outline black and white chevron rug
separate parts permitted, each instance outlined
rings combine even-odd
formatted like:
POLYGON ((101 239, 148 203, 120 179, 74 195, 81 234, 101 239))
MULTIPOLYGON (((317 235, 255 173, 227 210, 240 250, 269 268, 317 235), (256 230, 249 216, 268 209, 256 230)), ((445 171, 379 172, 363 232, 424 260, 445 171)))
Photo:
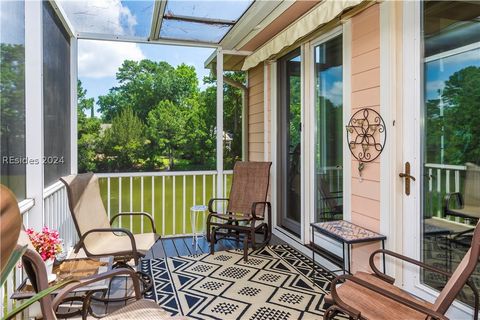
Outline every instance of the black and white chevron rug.
POLYGON ((161 307, 175 315, 182 315, 197 319, 248 319, 252 320, 321 319, 324 312, 324 296, 329 292, 330 284, 334 277, 331 273, 317 266, 315 274, 316 287, 312 282, 312 267, 310 259, 286 245, 266 246, 250 254, 248 261, 244 263, 242 250, 221 251, 211 255, 207 254, 147 260, 142 261, 142 271, 151 274, 154 282, 153 288, 145 297, 154 299, 161 307))

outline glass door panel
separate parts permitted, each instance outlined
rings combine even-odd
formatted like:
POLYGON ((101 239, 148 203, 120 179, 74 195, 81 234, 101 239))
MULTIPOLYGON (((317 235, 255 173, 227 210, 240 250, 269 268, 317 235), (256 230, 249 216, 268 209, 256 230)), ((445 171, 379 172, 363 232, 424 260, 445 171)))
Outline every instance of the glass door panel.
POLYGON ((343 218, 343 134, 343 128, 342 61, 342 34, 333 38, 314 47, 314 64, 315 132, 315 203, 316 207, 315 214, 315 222, 323 221, 338 220, 343 218))
POLYGON ((280 225, 298 235, 300 234, 300 227, 302 202, 301 159, 302 150, 301 145, 301 59, 300 50, 296 49, 279 60, 279 120, 279 157, 280 161, 279 172, 279 189, 280 193, 279 214, 280 225))
MULTIPOLYGON (((451 272, 456 268, 470 246, 471 234, 468 230, 474 227, 480 216, 480 44, 480 3, 458 1, 454 2, 431 1, 425 3, 423 8, 424 64, 423 142, 422 225, 422 259, 426 263, 451 272)), ((430 272, 424 271, 421 275, 421 282, 440 291, 444 287, 446 279, 430 272)), ((466 287, 457 298, 473 307, 474 299, 472 291, 466 287)), ((480 283, 480 268, 476 269, 472 278, 478 287, 480 283)))

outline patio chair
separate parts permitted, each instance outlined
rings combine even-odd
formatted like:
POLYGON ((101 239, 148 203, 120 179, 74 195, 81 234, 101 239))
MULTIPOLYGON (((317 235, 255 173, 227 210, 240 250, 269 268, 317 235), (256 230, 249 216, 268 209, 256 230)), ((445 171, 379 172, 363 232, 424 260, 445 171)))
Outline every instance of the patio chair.
MULTIPOLYGON (((22 265, 35 291, 40 293, 17 309, 17 313, 9 313, 8 320, 23 311, 33 303, 39 302, 43 319, 51 320, 56 319, 55 311, 62 302, 73 300, 69 296, 72 291, 78 288, 101 280, 123 275, 131 276, 136 301, 114 312, 103 319, 108 320, 133 319, 178 319, 178 317, 171 317, 169 313, 160 308, 154 301, 141 299, 140 285, 138 276, 133 270, 126 268, 120 268, 101 274, 75 281, 64 281, 64 288, 54 297, 49 294, 44 294, 50 291, 45 263, 33 247, 26 233, 21 230, 21 217, 16 199, 12 192, 0 184, 0 225, 2 244, 1 242, 0 260, 2 279, 6 270, 2 269, 12 257, 14 251, 25 251, 22 257, 22 265)), ((86 318, 91 299, 87 294, 87 298, 83 301, 82 318, 86 318)))
POLYGON ((159 238, 156 232, 154 221, 152 217, 148 213, 142 212, 121 212, 115 215, 109 220, 101 197, 99 184, 97 176, 92 173, 83 173, 85 174, 71 175, 59 178, 66 185, 69 205, 73 220, 79 237, 79 241, 74 249, 76 254, 82 247, 88 257, 112 255, 118 260, 127 261, 133 257, 136 266, 138 264, 139 258, 145 256, 146 252, 152 247, 159 238), (110 226, 114 221, 123 216, 137 216, 146 217, 151 224, 152 233, 134 234, 129 230, 124 228, 117 228, 110 226))
POLYGON ((256 245, 255 236, 257 232, 263 232, 264 236, 264 240, 261 244, 262 247, 269 242, 271 237, 271 204, 267 200, 271 162, 236 162, 234 166, 232 184, 229 198, 214 198, 210 200, 208 205, 209 213, 207 220, 207 238, 210 242, 210 252, 214 255, 214 245, 218 241, 217 236, 229 237, 233 237, 236 241, 240 240, 239 234, 244 234, 243 240, 244 248, 244 260, 247 261, 248 257, 248 243, 251 243, 254 250, 256 249, 256 245), (224 201, 228 202, 226 213, 222 213, 214 211, 213 204, 217 201, 224 201), (265 207, 267 215, 265 218, 265 207))
POLYGON ((464 193, 456 192, 447 194, 445 197, 444 211, 445 215, 451 215, 476 220, 480 219, 480 167, 472 163, 466 163, 466 176, 464 182, 464 193), (457 205, 455 208, 453 201, 456 201, 457 205))
POLYGON ((324 179, 320 173, 317 177, 317 186, 319 197, 323 204, 320 209, 320 221, 329 221, 342 219, 343 211, 343 204, 339 203, 343 196, 343 191, 337 191, 331 192, 329 187, 324 179))
POLYGON ((473 236, 470 248, 456 269, 452 274, 388 250, 378 250, 372 253, 369 260, 370 267, 374 273, 357 272, 353 275, 342 275, 334 279, 331 286, 331 293, 325 297, 326 302, 332 304, 325 312, 324 319, 332 319, 337 313, 342 312, 354 319, 447 319, 445 314, 466 283, 472 289, 475 298, 474 319, 478 320, 479 296, 478 291, 470 277, 476 268, 480 254, 480 228, 477 223, 473 236), (395 279, 379 271, 375 264, 375 257, 379 254, 384 254, 449 278, 446 284, 433 304, 414 296, 394 285, 395 279), (337 287, 340 282, 344 283, 337 287))

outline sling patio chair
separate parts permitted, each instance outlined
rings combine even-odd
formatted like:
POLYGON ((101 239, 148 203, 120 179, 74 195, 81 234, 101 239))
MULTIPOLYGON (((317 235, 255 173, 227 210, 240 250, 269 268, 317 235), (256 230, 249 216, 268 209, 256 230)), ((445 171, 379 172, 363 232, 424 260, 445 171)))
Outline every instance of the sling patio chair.
POLYGON ((344 275, 336 277, 331 285, 331 293, 325 297, 327 303, 332 304, 325 312, 324 319, 332 319, 339 311, 354 319, 448 319, 445 314, 466 283, 473 291, 475 300, 474 309, 474 319, 478 320, 479 298, 478 291, 470 277, 476 268, 480 252, 480 229, 477 224, 473 236, 470 248, 456 269, 452 274, 408 257, 386 250, 378 250, 372 253, 369 260, 370 267, 374 273, 357 272, 353 275, 344 275), (410 294, 394 285, 395 279, 379 271, 375 264, 375 257, 379 254, 384 254, 449 278, 446 284, 433 304, 410 294))
MULTIPOLYGON (((36 302, 40 302, 41 315, 42 319, 53 320, 57 319, 55 312, 59 305, 67 301, 73 301, 69 294, 75 289, 106 279, 110 279, 117 276, 130 276, 132 280, 135 301, 103 318, 107 320, 134 319, 181 319, 181 317, 173 317, 152 300, 142 299, 139 279, 136 273, 128 268, 121 268, 75 281, 66 281, 49 288, 46 266, 39 253, 35 251, 26 233, 21 230, 21 217, 16 198, 10 190, 0 184, 0 226, 2 243, 0 252, 1 278, 4 279, 9 271, 4 268, 11 261, 13 256, 18 252, 22 252, 22 265, 37 295, 17 307, 6 315, 6 319, 12 319, 36 302), (56 292, 55 297, 50 293, 56 292)), ((90 306, 91 298, 88 294, 83 302, 81 312, 82 318, 85 319, 90 306)), ((79 300, 77 296, 72 298, 79 300)))
POLYGON ((109 220, 100 193, 100 189, 98 179, 96 175, 92 173, 83 173, 85 174, 71 175, 60 178, 67 188, 69 206, 76 229, 79 237, 79 241, 74 249, 76 254, 82 247, 88 257, 103 256, 113 255, 117 260, 126 261, 133 258, 136 266, 138 264, 139 258, 145 256, 146 252, 152 247, 159 238, 156 232, 154 221, 152 217, 148 213, 142 212, 121 212, 115 215, 109 220), (151 223, 152 233, 134 234, 129 230, 124 228, 116 228, 111 225, 114 221, 123 216, 138 216, 145 217, 151 223))
POLYGON ((264 235, 264 239, 260 246, 266 245, 270 241, 271 235, 271 204, 267 200, 269 184, 271 162, 236 162, 234 168, 233 173, 232 184, 229 198, 214 198, 210 200, 208 205, 209 213, 207 220, 207 238, 210 242, 210 252, 214 255, 214 245, 218 241, 217 236, 229 237, 233 237, 236 241, 240 241, 240 234, 244 234, 243 240, 244 248, 244 260, 247 261, 248 257, 248 243, 251 243, 254 251, 256 247, 255 234, 262 232, 264 235), (216 212, 213 205, 217 201, 228 202, 225 213, 216 212), (267 215, 265 218, 265 207, 267 215))
POLYGON ((477 222, 480 218, 480 167, 472 163, 466 163, 466 174, 464 182, 464 190, 463 194, 459 192, 448 193, 445 197, 444 211, 445 215, 448 215, 472 219, 477 222), (452 203, 456 201, 456 206, 452 203))
POLYGON ((326 179, 322 175, 324 174, 317 174, 317 188, 319 198, 321 201, 319 211, 319 221, 326 221, 341 220, 343 213, 343 203, 342 205, 343 191, 330 191, 330 188, 327 183, 326 179))

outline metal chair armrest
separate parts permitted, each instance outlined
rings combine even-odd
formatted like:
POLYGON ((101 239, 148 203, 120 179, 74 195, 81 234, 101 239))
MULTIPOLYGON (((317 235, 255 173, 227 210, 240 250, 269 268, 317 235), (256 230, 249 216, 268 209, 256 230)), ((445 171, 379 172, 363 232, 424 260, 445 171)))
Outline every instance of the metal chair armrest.
POLYGON ((451 277, 452 274, 443 270, 434 267, 426 264, 417 260, 411 258, 386 249, 380 249, 375 251, 370 255, 369 262, 370 267, 375 274, 377 276, 390 283, 394 283, 395 279, 387 275, 379 270, 376 266, 374 261, 377 254, 383 254, 394 257, 401 260, 418 266, 433 272, 449 277, 451 277))
POLYGON ((134 289, 135 297, 137 300, 141 298, 141 294, 139 280, 137 275, 135 271, 131 269, 123 268, 114 269, 104 273, 91 276, 77 281, 73 283, 70 283, 58 293, 55 297, 52 302, 53 309, 56 310, 62 302, 72 291, 77 289, 99 281, 112 278, 117 276, 124 275, 130 276, 132 280, 134 289))
MULTIPOLYGON (((449 278, 452 276, 452 273, 431 266, 419 261, 391 251, 382 249, 380 249, 373 252, 370 257, 369 262, 371 268, 375 274, 377 276, 388 282, 393 283, 395 279, 381 272, 375 265, 374 260, 374 256, 381 253, 391 256, 418 266, 422 268, 445 276, 449 278)), ((478 290, 475 285, 474 282, 469 279, 466 284, 471 288, 474 294, 475 298, 475 302, 474 309, 475 307, 474 319, 477 320, 480 303, 480 296, 478 290)))
POLYGON ((346 280, 351 281, 367 289, 377 293, 389 299, 422 313, 435 319, 449 320, 446 316, 445 316, 420 304, 395 294, 389 291, 374 285, 368 282, 351 275, 341 275, 334 279, 332 283, 331 290, 332 297, 336 304, 338 305, 348 313, 352 313, 351 316, 360 320, 361 316, 361 312, 350 306, 342 300, 338 295, 336 288, 337 283, 341 280, 346 280))
POLYGON ((452 209, 451 206, 452 199, 455 198, 455 199, 462 208, 464 204, 463 197, 463 195, 459 192, 452 192, 454 193, 449 193, 445 195, 444 200, 444 213, 446 216, 451 209, 452 209))
POLYGON ((157 233, 156 230, 154 220, 150 213, 144 212, 119 212, 119 213, 113 216, 110 221, 110 224, 112 224, 118 217, 123 216, 143 216, 147 217, 151 224, 153 233, 157 233))
POLYGON ((254 220, 263 220, 264 218, 262 217, 261 219, 257 217, 256 213, 256 209, 258 205, 266 205, 269 213, 270 215, 271 209, 271 203, 267 201, 262 201, 258 202, 254 202, 252 205, 252 211, 251 213, 254 220))
POLYGON ((128 230, 123 228, 95 228, 97 229, 92 229, 84 233, 79 240, 79 242, 77 245, 77 250, 74 252, 78 253, 78 249, 82 246, 83 246, 85 251, 86 251, 87 255, 89 254, 88 250, 85 246, 84 244, 85 238, 89 235, 93 233, 112 233, 117 232, 124 233, 129 237, 131 244, 133 256, 136 265, 138 265, 138 263, 139 255, 137 250, 136 245, 135 239, 131 231, 128 230))
POLYGON ((212 198, 211 200, 210 198, 208 205, 208 209, 210 213, 215 213, 217 212, 213 210, 213 205, 215 201, 227 201, 228 203, 229 199, 230 198, 212 198))

